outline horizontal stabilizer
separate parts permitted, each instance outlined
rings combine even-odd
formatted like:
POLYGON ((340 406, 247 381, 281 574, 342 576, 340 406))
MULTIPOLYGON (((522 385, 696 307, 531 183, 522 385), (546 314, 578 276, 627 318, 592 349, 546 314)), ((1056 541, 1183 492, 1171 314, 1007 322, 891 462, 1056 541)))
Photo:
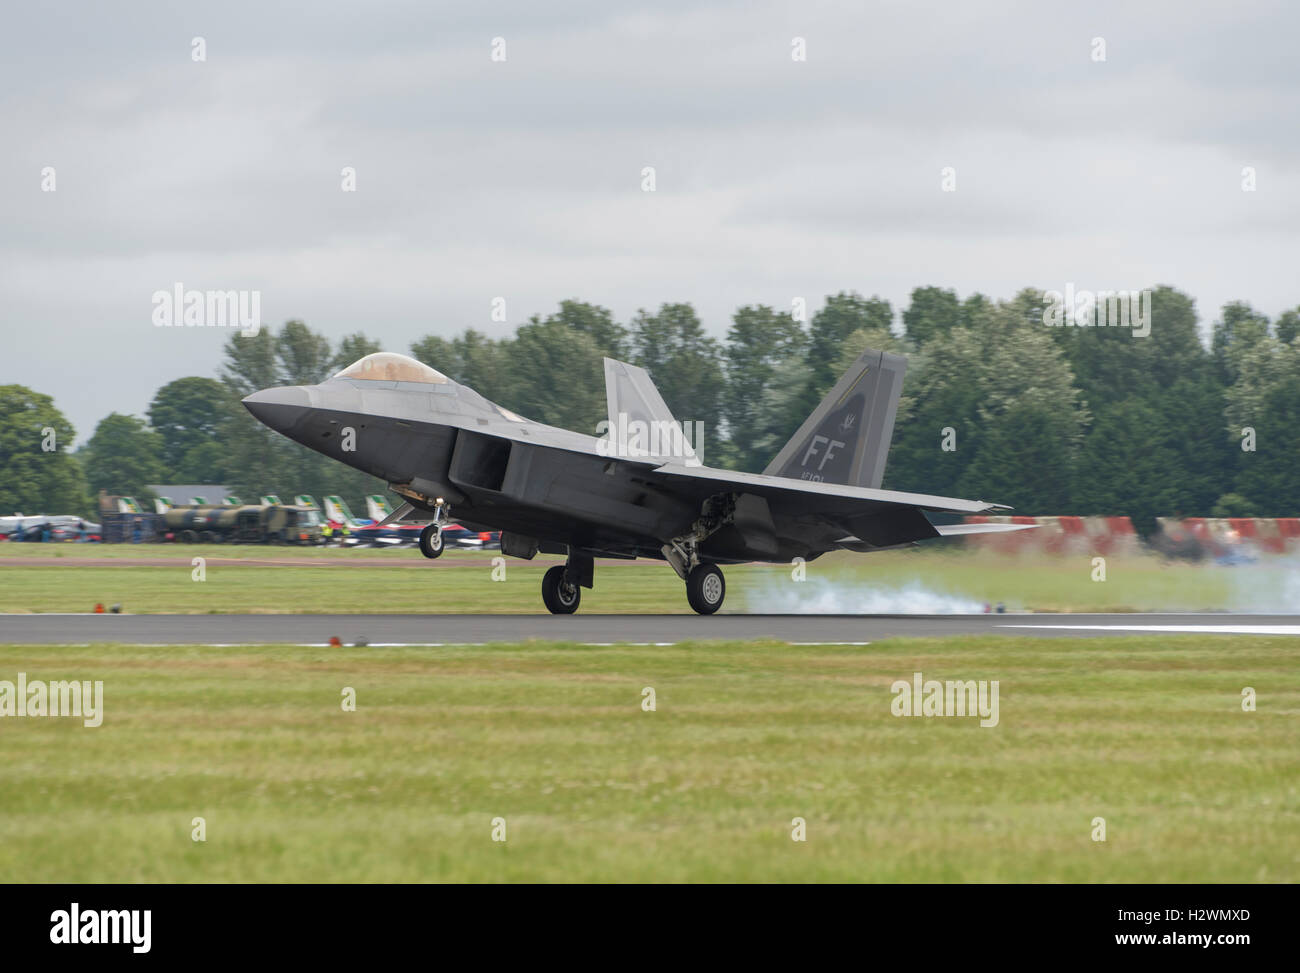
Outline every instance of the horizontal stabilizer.
POLYGON ((747 492, 768 497, 803 495, 820 498, 865 501, 877 505, 902 505, 940 512, 968 514, 978 514, 1009 507, 980 500, 968 500, 877 489, 810 480, 787 478, 702 467, 691 469, 672 464, 666 464, 655 469, 654 473, 698 480, 708 484, 722 484, 737 492, 747 492))
POLYGON ((935 526, 940 536, 957 536, 979 534, 1009 532, 1037 528, 1039 524, 1005 523, 976 523, 972 524, 960 524, 935 526))

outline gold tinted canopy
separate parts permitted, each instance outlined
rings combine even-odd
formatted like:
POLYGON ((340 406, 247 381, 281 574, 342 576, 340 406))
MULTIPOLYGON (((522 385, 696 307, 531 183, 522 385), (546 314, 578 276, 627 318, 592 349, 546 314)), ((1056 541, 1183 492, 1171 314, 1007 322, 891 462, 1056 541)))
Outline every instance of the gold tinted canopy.
POLYGON ((398 353, 378 352, 364 357, 338 373, 335 377, 364 380, 409 382, 431 384, 445 384, 449 381, 446 376, 434 369, 410 357, 398 353))

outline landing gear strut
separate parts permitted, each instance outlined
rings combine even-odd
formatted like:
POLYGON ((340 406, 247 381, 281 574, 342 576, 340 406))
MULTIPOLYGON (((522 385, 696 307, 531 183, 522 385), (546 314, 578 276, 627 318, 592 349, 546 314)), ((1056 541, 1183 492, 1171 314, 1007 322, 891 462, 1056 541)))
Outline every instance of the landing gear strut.
POLYGON ((720 608, 725 597, 725 581, 721 571, 715 564, 702 562, 699 552, 700 545, 716 532, 734 521, 736 496, 727 494, 718 494, 707 499, 702 503, 701 514, 687 533, 671 539, 660 548, 664 557, 686 584, 688 601, 693 610, 702 615, 713 614, 720 608))
POLYGON ((441 530, 447 514, 448 508, 442 498, 438 498, 435 504, 433 522, 424 527, 419 536, 419 547, 423 555, 427 558, 433 559, 438 557, 443 553, 444 547, 441 530))

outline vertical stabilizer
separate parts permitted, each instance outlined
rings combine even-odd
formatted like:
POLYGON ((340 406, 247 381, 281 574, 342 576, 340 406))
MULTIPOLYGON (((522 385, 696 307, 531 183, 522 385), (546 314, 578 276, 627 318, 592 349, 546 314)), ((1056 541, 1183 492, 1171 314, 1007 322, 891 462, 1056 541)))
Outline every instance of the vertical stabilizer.
POLYGON ((897 355, 867 349, 857 359, 764 471, 768 475, 874 488, 881 487, 906 367, 906 358, 897 355))

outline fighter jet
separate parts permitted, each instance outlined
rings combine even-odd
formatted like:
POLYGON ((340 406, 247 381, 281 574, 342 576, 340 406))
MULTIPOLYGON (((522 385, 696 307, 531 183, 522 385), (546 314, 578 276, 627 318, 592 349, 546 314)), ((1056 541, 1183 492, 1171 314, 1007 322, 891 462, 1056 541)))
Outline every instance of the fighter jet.
POLYGON ((607 429, 594 436, 530 421, 409 356, 385 352, 368 355, 319 385, 267 388, 242 400, 256 418, 282 435, 383 480, 406 502, 382 523, 423 523, 419 547, 427 558, 443 553, 442 527, 452 517, 472 530, 500 530, 502 553, 529 560, 540 552, 567 557, 544 574, 541 597, 552 614, 572 614, 579 606, 582 588, 593 588, 595 558, 662 559, 684 580, 688 603, 698 614, 714 614, 725 601, 725 580, 719 565, 757 561, 789 563, 837 550, 871 552, 953 534, 1018 529, 1020 524, 933 525, 925 513, 976 514, 1001 507, 991 503, 880 489, 907 362, 900 355, 864 350, 761 475, 704 466, 645 369, 605 358, 607 429))

